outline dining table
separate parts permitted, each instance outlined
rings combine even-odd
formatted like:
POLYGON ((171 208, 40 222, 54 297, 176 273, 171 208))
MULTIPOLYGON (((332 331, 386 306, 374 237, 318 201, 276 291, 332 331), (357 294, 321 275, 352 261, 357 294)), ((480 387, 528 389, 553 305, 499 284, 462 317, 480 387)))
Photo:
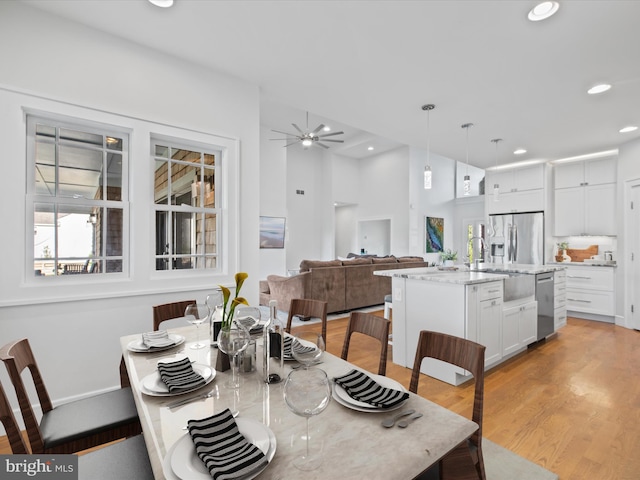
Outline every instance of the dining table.
MULTIPOLYGON (((194 459, 178 458, 178 452, 195 457, 195 447, 191 447, 187 423, 221 413, 227 408, 237 413, 236 421, 260 426, 269 432, 269 465, 255 478, 264 479, 411 479, 422 473, 477 430, 479 425, 464 417, 415 394, 408 392, 408 398, 397 408, 388 410, 360 408, 344 401, 337 393, 338 387, 333 383, 333 398, 323 412, 310 418, 308 439, 305 420, 288 409, 283 396, 284 381, 269 385, 262 380, 262 343, 260 334, 255 340, 256 359, 240 372, 240 387, 234 388, 225 385, 231 376, 231 370, 215 371, 219 350, 213 346, 197 349, 191 348, 196 339, 196 329, 191 326, 168 329, 168 334, 180 340, 171 348, 133 352, 131 346, 139 344, 141 333, 121 337, 120 341, 154 476, 158 480, 195 480, 208 477, 188 471, 194 459), (150 379, 157 374, 158 362, 189 358, 194 370, 206 371, 207 383, 195 390, 181 395, 159 394, 149 389, 150 379), (303 453, 307 439, 312 450, 321 452, 323 460, 317 470, 299 471, 293 464, 295 459, 303 453), (385 428, 380 423, 408 410, 423 414, 405 428, 397 427, 385 428), (172 403, 183 399, 188 401, 181 406, 169 408, 172 403)), ((324 370, 331 380, 359 367, 325 351, 320 363, 312 367, 324 370)), ((285 362, 285 374, 301 366, 296 362, 285 362)), ((402 385, 384 376, 387 386, 406 390, 402 385)), ((384 379, 367 372, 373 378, 384 379)))

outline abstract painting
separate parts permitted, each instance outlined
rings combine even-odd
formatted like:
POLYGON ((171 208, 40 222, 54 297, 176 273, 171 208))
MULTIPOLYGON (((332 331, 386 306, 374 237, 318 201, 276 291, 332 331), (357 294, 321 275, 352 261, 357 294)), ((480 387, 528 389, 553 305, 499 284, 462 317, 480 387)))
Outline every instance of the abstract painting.
POLYGON ((426 253, 443 252, 444 227, 444 219, 435 217, 425 217, 425 227, 426 249, 426 253))

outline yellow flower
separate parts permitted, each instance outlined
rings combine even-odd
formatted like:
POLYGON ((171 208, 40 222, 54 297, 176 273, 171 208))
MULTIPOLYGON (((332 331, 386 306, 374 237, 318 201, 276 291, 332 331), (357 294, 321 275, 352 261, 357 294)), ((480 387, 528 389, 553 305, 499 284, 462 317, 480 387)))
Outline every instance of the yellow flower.
POLYGON ((236 282, 235 296, 231 301, 230 306, 229 303, 231 292, 227 287, 220 285, 219 286, 223 294, 223 311, 221 328, 226 330, 230 328, 236 306, 241 304, 248 305, 247 299, 238 296, 241 288, 248 275, 246 272, 239 272, 235 274, 235 284, 236 282), (227 311, 227 306, 229 305, 229 311, 227 311))

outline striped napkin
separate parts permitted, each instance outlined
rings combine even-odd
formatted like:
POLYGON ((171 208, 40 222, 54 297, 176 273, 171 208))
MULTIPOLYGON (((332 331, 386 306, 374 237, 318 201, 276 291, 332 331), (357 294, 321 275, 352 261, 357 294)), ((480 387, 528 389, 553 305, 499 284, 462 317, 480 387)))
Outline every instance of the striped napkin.
POLYGON ((334 378, 334 381, 344 389, 350 397, 358 401, 370 404, 376 407, 385 409, 393 407, 403 402, 409 397, 409 393, 394 389, 387 388, 382 386, 363 372, 358 370, 353 369, 348 374, 334 378))
POLYGON ((302 345, 300 342, 296 342, 294 347, 293 345, 294 337, 290 336, 286 336, 284 342, 284 360, 294 360, 292 348, 295 348, 296 352, 301 354, 308 353, 315 351, 317 347, 307 346, 302 345))
POLYGON ((212 476, 216 480, 243 479, 269 464, 267 458, 259 448, 248 441, 239 431, 234 418, 229 409, 225 409, 223 412, 200 420, 189 420, 187 424, 189 432, 195 445, 198 457, 202 460, 212 476))
POLYGON ((205 379, 194 370, 188 357, 181 360, 170 362, 158 362, 158 369, 162 382, 166 384, 171 393, 178 393, 183 391, 195 389, 206 384, 205 379))
POLYGON ((161 331, 146 332, 142 334, 142 340, 143 346, 150 348, 154 348, 165 347, 170 346, 175 344, 175 341, 169 337, 167 330, 159 330, 161 331))

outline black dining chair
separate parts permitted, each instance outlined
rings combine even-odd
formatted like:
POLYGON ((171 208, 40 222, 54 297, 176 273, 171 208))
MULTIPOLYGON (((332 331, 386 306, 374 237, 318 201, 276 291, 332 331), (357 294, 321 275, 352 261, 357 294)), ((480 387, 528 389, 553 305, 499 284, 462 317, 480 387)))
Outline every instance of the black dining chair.
POLYGON ((54 408, 27 338, 11 342, 0 349, 0 358, 4 363, 14 387, 28 436, 32 453, 74 453, 119 439, 136 435, 142 431, 132 393, 130 388, 123 388, 59 405, 54 408), (43 415, 39 423, 32 406, 38 402, 31 401, 21 374, 25 369, 29 369, 43 415))

